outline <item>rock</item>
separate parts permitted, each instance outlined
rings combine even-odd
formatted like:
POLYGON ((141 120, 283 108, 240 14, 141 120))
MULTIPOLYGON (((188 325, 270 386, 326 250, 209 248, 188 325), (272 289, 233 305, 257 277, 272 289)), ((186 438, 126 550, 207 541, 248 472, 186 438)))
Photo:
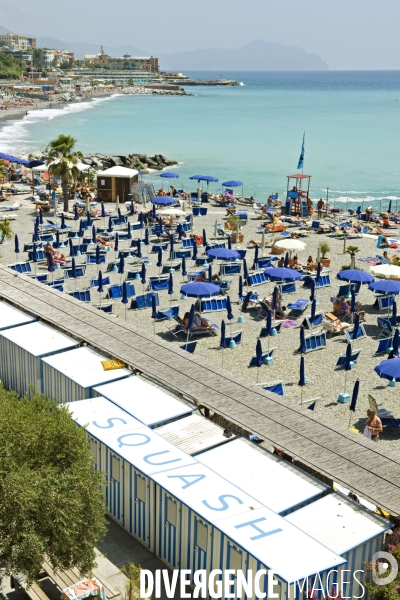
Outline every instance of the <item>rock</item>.
POLYGON ((127 157, 123 155, 117 155, 117 159, 118 157, 122 162, 122 163, 124 166, 127 162, 127 157))
POLYGON ((175 160, 171 160, 165 159, 164 163, 166 166, 170 166, 178 164, 179 163, 175 160))
POLYGON ((92 158, 90 157, 83 157, 82 159, 81 157, 81 162, 84 164, 91 166, 93 166, 94 162, 92 158))
POLYGON ((153 168, 157 168, 157 169, 161 168, 160 164, 152 159, 148 158, 146 162, 147 162, 147 166, 153 168))
POLYGON ((112 164, 112 166, 123 166, 123 163, 119 156, 113 156, 111 158, 110 156, 110 161, 112 164))

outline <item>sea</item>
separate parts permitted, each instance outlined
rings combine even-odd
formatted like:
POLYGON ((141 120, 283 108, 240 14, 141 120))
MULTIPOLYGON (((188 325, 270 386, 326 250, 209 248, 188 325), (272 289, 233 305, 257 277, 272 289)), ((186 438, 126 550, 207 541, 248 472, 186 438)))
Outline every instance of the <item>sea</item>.
MULTIPOLYGON (((193 78, 215 79, 221 76, 241 82, 239 87, 206 86, 186 87, 194 97, 118 95, 69 105, 62 109, 46 109, 34 111, 21 120, 5 123, 0 130, 0 151, 14 153, 45 149, 47 143, 61 133, 70 134, 78 140, 77 148, 84 153, 99 152, 109 155, 135 153, 162 154, 179 162, 173 170, 180 178, 171 181, 178 189, 195 190, 198 184, 188 178, 196 174, 212 175, 220 181, 209 185, 212 191, 220 189, 223 182, 234 179, 243 182, 244 194, 262 201, 277 191, 281 197, 285 195, 288 175, 301 172, 297 170, 304 132, 305 138, 304 173, 312 176, 310 192, 313 199, 326 198, 337 206, 372 204, 377 209, 385 210, 392 199, 392 211, 400 202, 400 71, 259 72, 186 72, 193 78)), ((143 177, 160 188, 162 183, 156 172, 143 177)))

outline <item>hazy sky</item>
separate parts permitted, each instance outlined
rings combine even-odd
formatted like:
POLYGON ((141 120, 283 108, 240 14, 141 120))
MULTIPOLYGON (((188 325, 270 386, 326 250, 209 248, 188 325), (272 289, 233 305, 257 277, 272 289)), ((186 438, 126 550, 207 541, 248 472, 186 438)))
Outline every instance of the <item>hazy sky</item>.
POLYGON ((400 68, 399 28, 400 20, 400 0, 202 0, 198 3, 191 0, 52 0, 7 2, 0 0, 0 24, 13 31, 57 38, 69 41, 85 41, 114 46, 131 44, 153 54, 217 47, 239 47, 257 38, 289 45, 296 45, 321 56, 332 69, 381 69, 400 68))

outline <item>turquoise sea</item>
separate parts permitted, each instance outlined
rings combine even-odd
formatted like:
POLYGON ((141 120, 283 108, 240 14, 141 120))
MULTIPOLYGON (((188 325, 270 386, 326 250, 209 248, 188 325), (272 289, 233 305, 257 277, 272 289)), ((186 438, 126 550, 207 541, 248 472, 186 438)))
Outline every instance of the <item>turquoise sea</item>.
MULTIPOLYGON (((324 196, 329 187, 329 197, 337 203, 356 202, 373 202, 386 208, 389 200, 400 201, 400 71, 367 72, 234 72, 224 73, 224 77, 238 80, 245 85, 238 87, 188 87, 195 97, 150 97, 122 95, 69 106, 62 110, 37 111, 20 121, 6 124, 0 131, 0 150, 14 152, 40 149, 60 133, 69 133, 78 139, 78 148, 85 153, 98 151, 106 154, 161 153, 180 162, 174 170, 180 175, 180 185, 186 189, 195 188, 188 176, 199 173, 217 176, 220 182, 230 179, 238 179, 244 182, 244 193, 261 199, 276 191, 282 196, 286 188, 286 175, 296 172, 304 129, 306 136, 304 172, 312 175, 311 194, 313 198, 324 196)), ((194 77, 211 78, 219 77, 221 73, 186 73, 194 77)), ((159 185, 160 179, 153 173, 148 178, 159 185)))

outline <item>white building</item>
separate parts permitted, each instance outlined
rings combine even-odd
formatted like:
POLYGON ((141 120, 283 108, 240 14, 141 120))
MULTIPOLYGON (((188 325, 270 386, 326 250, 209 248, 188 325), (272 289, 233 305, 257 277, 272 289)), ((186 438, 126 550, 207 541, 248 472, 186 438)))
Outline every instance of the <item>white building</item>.
POLYGON ((26 36, 12 33, 5 34, 0 34, 0 41, 3 45, 7 45, 10 49, 15 50, 25 50, 31 47, 31 44, 26 36))
POLYGON ((54 59, 54 50, 46 49, 41 49, 41 58, 42 62, 45 67, 49 67, 53 65, 54 59))

